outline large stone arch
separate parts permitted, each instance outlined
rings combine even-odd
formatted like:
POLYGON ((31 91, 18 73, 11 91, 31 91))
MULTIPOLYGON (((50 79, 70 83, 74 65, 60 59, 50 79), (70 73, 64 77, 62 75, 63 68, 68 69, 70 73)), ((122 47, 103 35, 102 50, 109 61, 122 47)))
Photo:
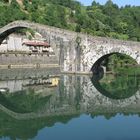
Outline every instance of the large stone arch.
POLYGON ((59 40, 60 42, 60 40, 64 38, 55 32, 57 32, 57 30, 53 29, 50 28, 52 27, 41 25, 42 24, 33 23, 26 21, 17 21, 10 23, 2 28, 0 30, 0 45, 4 39, 9 35, 19 29, 28 28, 34 30, 39 33, 49 41, 50 39, 52 44, 53 43, 57 44, 59 40))
POLYGON ((60 49, 64 44, 64 42, 69 42, 69 37, 66 33, 65 35, 65 31, 62 29, 57 28, 45 25, 37 24, 39 23, 34 23, 26 21, 15 21, 11 23, 10 23, 2 28, 0 30, 0 44, 2 43, 4 39, 10 35, 10 34, 15 32, 15 31, 19 29, 23 29, 26 28, 31 29, 39 33, 43 36, 53 49, 57 60, 58 60, 58 64, 60 64, 60 49))

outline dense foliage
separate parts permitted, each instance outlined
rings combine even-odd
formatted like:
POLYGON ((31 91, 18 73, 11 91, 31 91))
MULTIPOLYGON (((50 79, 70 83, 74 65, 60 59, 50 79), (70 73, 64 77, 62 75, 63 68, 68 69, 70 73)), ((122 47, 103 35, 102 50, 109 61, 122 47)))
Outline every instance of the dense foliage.
POLYGON ((83 32, 98 36, 107 36, 119 39, 138 41, 140 41, 140 17, 139 19, 140 11, 140 6, 133 6, 127 5, 124 7, 119 7, 110 0, 107 1, 105 5, 100 5, 100 4, 93 1, 92 5, 87 7, 76 1, 72 0, 34 0, 30 1, 28 0, 24 0, 22 4, 18 4, 16 0, 12 0, 11 4, 10 2, 9 4, 9 0, 1 0, 0 5, 0 26, 3 26, 12 21, 17 20, 29 20, 31 21, 49 25, 67 29, 72 30, 79 32, 83 32))

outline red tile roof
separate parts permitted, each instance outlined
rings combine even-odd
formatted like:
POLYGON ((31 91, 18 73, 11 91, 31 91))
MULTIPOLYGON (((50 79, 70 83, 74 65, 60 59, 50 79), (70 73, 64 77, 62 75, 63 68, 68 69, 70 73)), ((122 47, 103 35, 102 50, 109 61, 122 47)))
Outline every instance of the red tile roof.
POLYGON ((28 46, 36 46, 41 47, 45 46, 46 47, 50 47, 50 44, 46 42, 42 42, 34 41, 26 41, 28 42, 24 42, 22 43, 28 46))

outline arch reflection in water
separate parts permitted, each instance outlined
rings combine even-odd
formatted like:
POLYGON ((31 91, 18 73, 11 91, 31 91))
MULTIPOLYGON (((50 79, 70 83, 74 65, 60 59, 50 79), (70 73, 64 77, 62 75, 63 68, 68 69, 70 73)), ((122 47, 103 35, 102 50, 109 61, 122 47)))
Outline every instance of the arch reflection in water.
MULTIPOLYGON (((29 78, 24 75, 18 74, 20 77, 16 76, 16 79, 9 79, 14 77, 13 75, 7 79, 1 81, 0 84, 1 89, 6 89, 6 91, 0 93, 0 104, 6 108, 8 113, 11 113, 7 110, 13 111, 12 115, 16 118, 17 117, 15 113, 22 113, 27 114, 27 116, 32 118, 35 117, 38 112, 42 112, 41 116, 50 115, 55 115, 61 111, 65 114, 69 113, 69 110, 73 110, 75 112, 79 111, 84 113, 85 112, 93 111, 95 106, 101 107, 108 106, 110 107, 110 104, 117 106, 121 105, 122 106, 127 104, 128 105, 132 103, 139 100, 139 89, 140 81, 139 76, 134 76, 128 75, 127 77, 108 75, 102 78, 97 76, 92 77, 92 83, 88 76, 63 75, 59 77, 52 76, 44 73, 42 75, 40 70, 40 77, 39 72, 35 72, 31 71, 32 75, 28 74, 32 77, 29 78), (32 115, 28 115, 30 112, 32 115), (118 100, 111 100, 116 99, 118 100)), ((4 77, 4 72, 3 75, 4 77)))
POLYGON ((140 78, 139 76, 134 74, 135 75, 114 75, 110 74, 104 75, 103 74, 100 74, 92 76, 91 80, 93 84, 99 92, 107 97, 114 99, 123 99, 128 98, 134 95, 140 88, 139 89, 140 85, 140 78), (100 76, 102 75, 102 77, 100 76))
POLYGON ((40 79, 48 76, 47 72, 42 74, 42 71, 39 75, 38 71, 33 74, 33 70, 29 75, 34 77, 34 80, 32 77, 32 83, 28 84, 31 79, 28 79, 24 74, 19 72, 14 80, 10 79, 6 79, 5 82, 9 81, 16 84, 21 82, 21 89, 14 91, 5 93, 1 93, 2 100, 0 100, 1 105, 0 106, 1 111, 0 114, 0 126, 1 136, 7 136, 12 138, 16 138, 27 139, 32 138, 36 136, 38 131, 43 128, 47 126, 52 128, 56 122, 67 123, 73 118, 78 117, 82 114, 90 114, 92 118, 102 115, 108 119, 115 116, 118 113, 128 114, 132 113, 137 114, 139 113, 139 106, 136 104, 140 102, 140 92, 138 91, 131 97, 125 99, 115 100, 107 97, 100 93, 93 85, 89 77, 87 76, 63 75, 59 77, 58 85, 51 87, 49 87, 44 84, 38 84, 35 86, 32 85, 33 80, 37 83, 40 79))

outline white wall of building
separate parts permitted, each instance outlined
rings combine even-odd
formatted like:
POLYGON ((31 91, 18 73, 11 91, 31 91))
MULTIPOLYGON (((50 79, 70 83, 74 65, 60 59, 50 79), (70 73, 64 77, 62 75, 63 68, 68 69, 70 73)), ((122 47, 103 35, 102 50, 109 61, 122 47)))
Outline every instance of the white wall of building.
POLYGON ((29 47, 28 47, 24 45, 22 45, 22 41, 23 42, 21 37, 11 36, 9 36, 7 40, 7 44, 5 41, 4 43, 0 45, 0 52, 7 52, 7 50, 10 51, 29 51, 29 47))

